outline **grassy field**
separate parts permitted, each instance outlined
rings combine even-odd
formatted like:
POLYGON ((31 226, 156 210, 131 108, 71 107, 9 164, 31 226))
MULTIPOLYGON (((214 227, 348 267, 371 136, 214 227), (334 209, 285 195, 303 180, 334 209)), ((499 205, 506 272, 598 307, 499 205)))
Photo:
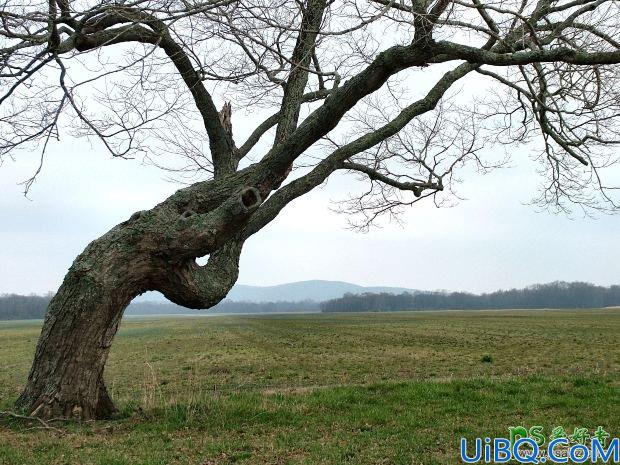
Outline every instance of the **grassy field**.
MULTIPOLYGON (((37 425, 0 418, 0 464, 130 465, 301 464, 458 464, 459 437, 507 436, 507 427, 543 425, 546 433, 560 424, 570 432, 577 426, 595 429, 599 424, 616 437, 620 432, 620 310, 576 311, 431 312, 379 314, 211 317, 205 318, 125 320, 113 346, 106 374, 108 386, 121 411, 115 420, 80 424, 53 423, 65 433, 34 429, 37 425)), ((26 377, 41 323, 0 322, 0 410, 10 409, 26 377)))

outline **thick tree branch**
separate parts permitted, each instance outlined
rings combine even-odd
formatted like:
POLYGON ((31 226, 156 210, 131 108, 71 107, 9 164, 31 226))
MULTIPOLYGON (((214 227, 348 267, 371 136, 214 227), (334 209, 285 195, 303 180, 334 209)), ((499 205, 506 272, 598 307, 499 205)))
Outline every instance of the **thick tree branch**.
POLYGON ((324 11, 326 7, 326 0, 309 0, 303 11, 299 35, 290 61, 292 68, 284 87, 284 95, 280 106, 279 121, 276 129, 275 144, 278 144, 287 138, 297 125, 305 88, 308 81, 309 68, 314 52, 317 34, 320 29, 324 11))
POLYGON ((168 299, 177 304, 191 309, 206 309, 212 307, 224 299, 237 280, 239 269, 239 260, 243 244, 240 240, 232 239, 210 255, 206 265, 201 266, 191 259, 164 272, 160 279, 153 286, 165 295, 168 299))
MULTIPOLYGON (((242 146, 237 151, 238 160, 240 160, 247 155, 267 131, 276 126, 281 119, 279 112, 269 117, 258 126, 255 129, 242 146)), ((320 89, 320 90, 304 94, 302 97, 301 103, 311 102, 327 98, 332 91, 328 89, 320 89)))
MULTIPOLYGON (((249 186, 234 191, 231 195, 213 209, 203 212, 194 210, 188 205, 178 216, 173 228, 172 239, 167 246, 168 255, 173 260, 193 259, 214 252, 223 244, 229 241, 237 230, 241 229, 263 202, 259 190, 249 186)), ((197 188, 190 189, 186 193, 200 198, 201 194, 197 188)), ((168 209, 162 209, 161 213, 165 216, 164 221, 170 221, 168 209)))
POLYGON ((326 99, 322 106, 310 114, 296 130, 283 142, 272 149, 259 164, 272 173, 283 174, 299 155, 335 127, 345 113, 353 107, 359 100, 380 88, 391 76, 403 69, 414 66, 424 66, 432 56, 427 48, 421 49, 412 44, 408 46, 394 46, 379 54, 371 64, 340 87, 332 91, 331 95, 326 99))
POLYGON ((205 128, 209 137, 211 152, 213 158, 214 172, 216 177, 228 174, 234 170, 233 160, 235 151, 234 142, 230 133, 226 131, 221 123, 218 111, 210 94, 205 87, 199 74, 195 69, 188 55, 178 43, 173 39, 164 23, 142 13, 129 10, 120 14, 116 12, 97 18, 96 22, 92 21, 86 23, 83 29, 94 32, 83 34, 76 30, 76 34, 57 46, 60 53, 66 53, 74 49, 82 52, 120 43, 134 42, 151 44, 159 47, 164 51, 176 68, 194 98, 197 108, 201 114, 205 128), (114 28, 109 26, 126 22, 132 19, 146 21, 149 28, 136 24, 114 28))
POLYGON ((323 183, 335 170, 350 170, 370 178, 370 189, 355 198, 351 212, 374 218, 415 202, 455 186, 454 169, 472 161, 480 170, 501 165, 492 161, 496 151, 487 150, 483 161, 477 153, 488 144, 526 142, 541 134, 544 142, 538 156, 549 181, 541 196, 541 204, 564 208, 564 200, 589 208, 619 209, 598 171, 617 162, 603 147, 618 139, 620 111, 618 66, 620 62, 618 3, 610 0, 519 0, 512 1, 445 0, 381 1, 380 13, 371 2, 316 0, 242 2, 231 0, 208 0, 199 3, 152 0, 78 2, 70 0, 23 2, 4 0, 0 9, 0 157, 13 154, 24 144, 43 146, 66 125, 81 135, 96 134, 129 143, 133 150, 157 151, 161 147, 147 138, 167 132, 171 147, 189 140, 189 148, 216 177, 181 189, 154 208, 135 214, 92 243, 76 259, 50 305, 28 382, 17 403, 39 417, 108 418, 115 410, 102 378, 113 336, 130 301, 145 290, 158 289, 176 303, 197 309, 212 306, 225 296, 237 278, 240 250, 245 240, 273 220, 288 203, 323 183), (239 151, 235 150, 228 103, 220 114, 203 82, 214 80, 223 100, 240 106, 271 107, 271 117, 257 127, 239 151), (451 85, 483 65, 504 67, 505 74, 491 70, 499 79, 472 108, 444 98, 451 85), (430 64, 453 62, 455 68, 444 74, 424 97, 394 114, 408 96, 421 90, 417 77, 430 64), (310 171, 281 187, 297 159, 320 140, 332 140, 337 149, 323 154, 310 171), (237 163, 276 125, 275 142, 259 162, 237 171, 237 163), (348 116, 362 135, 347 143, 346 135, 329 133, 348 116), (92 54, 84 61, 79 53, 127 43, 122 57, 92 54), (324 98, 303 121, 299 121, 302 103, 324 98), (67 101, 78 114, 80 122, 59 118, 67 101), (81 69, 84 80, 74 84, 66 74, 73 67, 81 69), (194 104, 209 138, 210 155, 202 128, 196 132, 194 104), (401 70, 420 68, 402 80, 393 79, 401 70), (463 37, 470 46, 434 38, 463 37), (199 267, 195 258, 208 255, 208 264, 199 267), (161 66, 162 50, 173 66, 161 66), (580 157, 591 164, 585 169, 574 160, 580 157), (49 87, 49 79, 59 77, 60 86, 49 87), (497 87, 510 91, 493 99, 497 87), (378 54, 376 46, 389 42, 388 48, 378 54))
POLYGON ((433 109, 453 84, 477 68, 477 65, 465 63, 446 73, 424 97, 410 105, 401 111, 398 116, 380 128, 357 139, 337 149, 325 158, 307 174, 293 181, 276 191, 272 196, 268 198, 252 217, 244 230, 243 237, 246 238, 257 232, 274 218, 288 203, 323 183, 331 173, 342 167, 343 162, 351 157, 368 149, 396 134, 416 117, 433 109))
POLYGON ((455 60, 463 60, 480 65, 507 66, 524 65, 538 63, 560 62, 578 65, 600 65, 620 63, 620 50, 611 51, 591 52, 572 49, 564 47, 520 51, 512 53, 500 53, 446 41, 440 41, 433 46, 434 58, 430 61, 437 63, 455 60))

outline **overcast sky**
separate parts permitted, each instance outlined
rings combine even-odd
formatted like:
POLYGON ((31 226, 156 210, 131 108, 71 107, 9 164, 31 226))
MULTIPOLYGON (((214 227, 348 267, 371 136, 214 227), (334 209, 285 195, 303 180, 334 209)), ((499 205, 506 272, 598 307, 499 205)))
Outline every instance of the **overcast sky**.
MULTIPOLYGON (((430 202, 413 207, 403 217, 404 225, 386 224, 365 234, 348 231, 346 218, 330 210, 330 201, 342 198, 358 186, 348 180, 335 178, 322 188, 288 206, 277 220, 253 237, 246 245, 242 256, 239 283, 265 285, 308 279, 344 280, 364 285, 387 285, 426 289, 484 291, 558 280, 583 280, 605 285, 620 282, 620 217, 602 216, 595 220, 539 213, 525 203, 531 198, 539 181, 527 159, 526 149, 513 156, 515 168, 501 170, 485 176, 468 174, 459 192, 468 199, 451 208, 437 209, 430 202)), ((9 161, 0 167, 0 293, 39 293, 56 290, 75 256, 91 241, 138 210, 150 208, 180 187, 165 180, 165 173, 136 161, 112 159, 97 145, 66 139, 52 147, 41 175, 26 200, 18 183, 28 177, 36 165, 37 155, 24 153, 14 162, 9 161)))
MULTIPOLYGON (((331 178, 327 184, 289 205, 277 219, 249 240, 243 250, 239 283, 265 285, 310 279, 342 280, 364 285, 383 285, 427 289, 465 290, 478 292, 559 280, 582 280, 604 285, 620 282, 620 216, 602 216, 597 219, 537 213, 535 208, 526 204, 535 194, 541 180, 536 174, 527 149, 522 147, 511 152, 514 167, 493 172, 486 176, 468 173, 458 192, 467 199, 450 208, 438 209, 430 202, 417 204, 402 216, 403 224, 385 224, 364 234, 347 230, 347 218, 330 210, 331 201, 345 198, 361 188, 358 184, 342 176, 331 178)), ((17 184, 32 175, 38 163, 38 153, 18 153, 15 162, 7 159, 0 167, 0 293, 40 293, 56 290, 72 261, 87 244, 136 211, 149 208, 162 201, 181 186, 165 180, 167 174, 138 160, 111 159, 99 143, 65 138, 50 145, 43 170, 26 199, 22 194, 23 186, 17 184)), ((401 72, 411 100, 423 95, 450 65, 401 72)), ((469 76, 454 94, 471 102, 470 94, 480 97, 489 92, 489 83, 478 76, 469 76)), ((245 117, 233 108, 234 134, 241 142, 260 119, 255 115, 245 117)), ((380 34, 385 49, 395 40, 390 34, 380 34)), ((607 185, 620 185, 620 173, 616 170, 616 179, 607 179, 607 185)), ((108 54, 120 56, 119 50, 113 48, 108 54)), ((222 103, 222 96, 216 95, 217 102, 222 103)))

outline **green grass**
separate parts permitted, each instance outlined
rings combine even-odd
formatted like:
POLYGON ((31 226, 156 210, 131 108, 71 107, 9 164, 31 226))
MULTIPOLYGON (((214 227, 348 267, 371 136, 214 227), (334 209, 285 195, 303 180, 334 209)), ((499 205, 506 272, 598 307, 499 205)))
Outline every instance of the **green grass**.
MULTIPOLYGON (((600 424, 617 437, 620 427, 620 310, 590 310, 574 311, 433 312, 341 315, 316 315, 125 320, 113 346, 106 374, 108 386, 121 411, 117 420, 79 424, 55 424, 66 432, 61 436, 18 421, 0 420, 0 464, 156 465, 181 464, 457 464, 459 437, 507 436, 508 426, 544 425, 546 434, 555 426, 596 428, 600 424)), ((0 322, 0 409, 10 408, 26 377, 39 329, 39 323, 0 322)))

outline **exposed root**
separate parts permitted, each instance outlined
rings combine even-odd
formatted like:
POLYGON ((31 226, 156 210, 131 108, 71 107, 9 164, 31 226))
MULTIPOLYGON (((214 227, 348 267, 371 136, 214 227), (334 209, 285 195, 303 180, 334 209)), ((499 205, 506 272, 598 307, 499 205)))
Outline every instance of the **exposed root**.
MULTIPOLYGON (((5 417, 19 420, 36 422, 40 424, 40 426, 33 428, 28 429, 43 429, 52 431, 57 434, 64 435, 66 432, 49 424, 49 422, 42 419, 38 417, 32 416, 22 415, 14 412, 8 411, 0 411, 0 417, 5 417)), ((49 421, 54 421, 53 419, 49 421)))

